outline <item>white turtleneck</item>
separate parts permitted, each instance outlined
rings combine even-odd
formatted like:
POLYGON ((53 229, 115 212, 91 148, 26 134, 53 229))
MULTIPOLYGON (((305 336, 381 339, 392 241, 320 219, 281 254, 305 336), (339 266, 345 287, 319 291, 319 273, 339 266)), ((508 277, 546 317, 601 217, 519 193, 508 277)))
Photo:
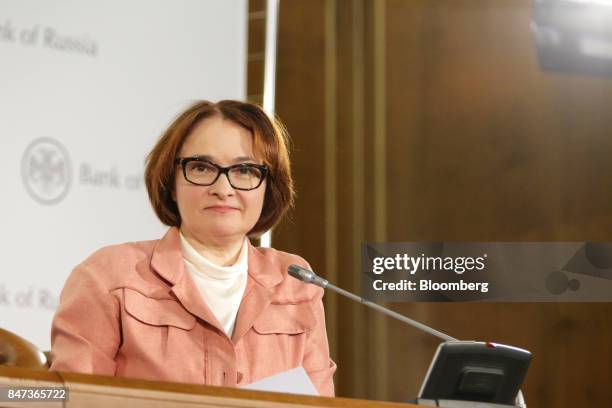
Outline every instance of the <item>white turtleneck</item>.
POLYGON ((180 233, 181 245, 186 268, 199 290, 205 303, 210 309, 224 329, 227 335, 231 338, 239 306, 246 287, 248 263, 248 245, 245 238, 237 261, 232 266, 220 266, 212 262, 200 254, 196 249, 192 247, 182 233, 180 233))

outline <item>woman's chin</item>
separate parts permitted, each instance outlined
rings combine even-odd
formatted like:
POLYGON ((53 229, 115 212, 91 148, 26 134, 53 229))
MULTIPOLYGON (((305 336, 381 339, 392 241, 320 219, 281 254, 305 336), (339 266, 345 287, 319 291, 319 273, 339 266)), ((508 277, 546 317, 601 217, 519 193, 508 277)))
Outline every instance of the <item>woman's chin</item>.
POLYGON ((208 227, 200 230, 206 235, 215 239, 222 239, 241 238, 245 236, 246 232, 241 228, 224 225, 209 225, 208 227))

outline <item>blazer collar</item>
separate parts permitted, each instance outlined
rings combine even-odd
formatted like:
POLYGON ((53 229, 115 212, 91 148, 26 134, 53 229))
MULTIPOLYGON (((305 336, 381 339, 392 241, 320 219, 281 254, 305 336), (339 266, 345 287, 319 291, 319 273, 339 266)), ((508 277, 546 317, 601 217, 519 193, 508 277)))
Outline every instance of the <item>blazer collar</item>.
MULTIPOLYGON (((185 269, 178 228, 172 226, 154 248, 151 260, 151 266, 158 274, 172 285, 172 291, 180 302, 189 312, 206 321, 223 333, 223 328, 205 302, 195 284, 185 269)), ((273 255, 275 250, 265 250, 253 246, 249 240, 248 257, 248 273, 247 284, 244 292, 236 319, 232 340, 234 344, 249 330, 253 323, 272 301, 273 293, 271 289, 283 280, 279 258, 275 256, 269 256, 263 251, 273 251, 268 254, 273 255)))
MULTIPOLYGON (((172 284, 175 284, 181 280, 186 272, 181 247, 178 227, 171 227, 162 238, 158 242, 154 249, 151 260, 151 265, 159 275, 172 284)), ((257 283, 266 288, 271 288, 280 283, 283 279, 283 273, 280 271, 281 265, 276 262, 277 258, 273 257, 265 256, 263 249, 253 246, 248 239, 248 273, 250 278, 254 279, 257 283)), ((275 251, 271 249, 269 251, 275 251)))
POLYGON ((248 271, 249 276, 262 286, 269 289, 280 283, 283 279, 283 275, 280 269, 282 267, 278 263, 278 258, 275 256, 266 256, 265 251, 276 251, 272 249, 263 249, 258 247, 254 247, 249 240, 248 271))
MULTIPOLYGON (((253 247, 249 240, 248 274, 247 285, 236 318, 232 339, 233 344, 237 344, 253 325, 255 321, 269 305, 272 302, 273 294, 272 288, 278 284, 284 279, 278 261, 278 257, 273 256, 274 252, 269 252, 265 254, 264 249, 253 247)), ((275 251, 271 249, 265 251, 275 251)))
POLYGON ((154 248, 151 260, 151 266, 159 275, 172 284, 174 284, 179 281, 185 272, 184 267, 184 263, 180 243, 179 230, 175 227, 171 227, 157 243, 154 248))
POLYGON ((201 294, 193 280, 186 271, 180 244, 179 230, 175 227, 171 227, 166 233, 162 239, 160 239, 154 249, 151 260, 151 267, 163 278, 171 285, 171 291, 184 308, 194 315, 207 322, 223 333, 224 329, 203 299, 201 294))

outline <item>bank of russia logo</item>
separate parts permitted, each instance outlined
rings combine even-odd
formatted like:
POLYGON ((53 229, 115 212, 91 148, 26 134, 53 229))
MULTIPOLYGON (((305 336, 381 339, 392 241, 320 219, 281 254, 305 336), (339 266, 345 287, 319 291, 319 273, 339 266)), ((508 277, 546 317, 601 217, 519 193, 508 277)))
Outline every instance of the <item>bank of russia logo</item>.
POLYGON ((72 176, 72 171, 70 159, 67 150, 55 139, 43 137, 35 140, 29 144, 24 153, 22 159, 22 179, 26 189, 33 199, 42 204, 46 204, 51 205, 60 202, 67 194, 70 188, 72 176))

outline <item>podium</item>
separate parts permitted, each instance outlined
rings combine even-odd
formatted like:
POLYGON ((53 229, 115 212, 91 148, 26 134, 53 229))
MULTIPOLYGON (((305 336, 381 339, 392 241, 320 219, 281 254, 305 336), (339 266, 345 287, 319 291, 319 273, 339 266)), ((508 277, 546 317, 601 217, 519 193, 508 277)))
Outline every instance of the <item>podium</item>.
POLYGON ((15 401, 0 400, 0 407, 52 407, 85 408, 127 407, 132 408, 193 408, 198 407, 213 408, 279 408, 283 407, 296 408, 329 407, 366 408, 419 408, 415 405, 399 403, 342 398, 319 397, 247 390, 233 388, 121 378, 73 373, 59 372, 0 366, 0 389, 7 387, 65 387, 69 389, 68 400, 55 402, 15 401))

